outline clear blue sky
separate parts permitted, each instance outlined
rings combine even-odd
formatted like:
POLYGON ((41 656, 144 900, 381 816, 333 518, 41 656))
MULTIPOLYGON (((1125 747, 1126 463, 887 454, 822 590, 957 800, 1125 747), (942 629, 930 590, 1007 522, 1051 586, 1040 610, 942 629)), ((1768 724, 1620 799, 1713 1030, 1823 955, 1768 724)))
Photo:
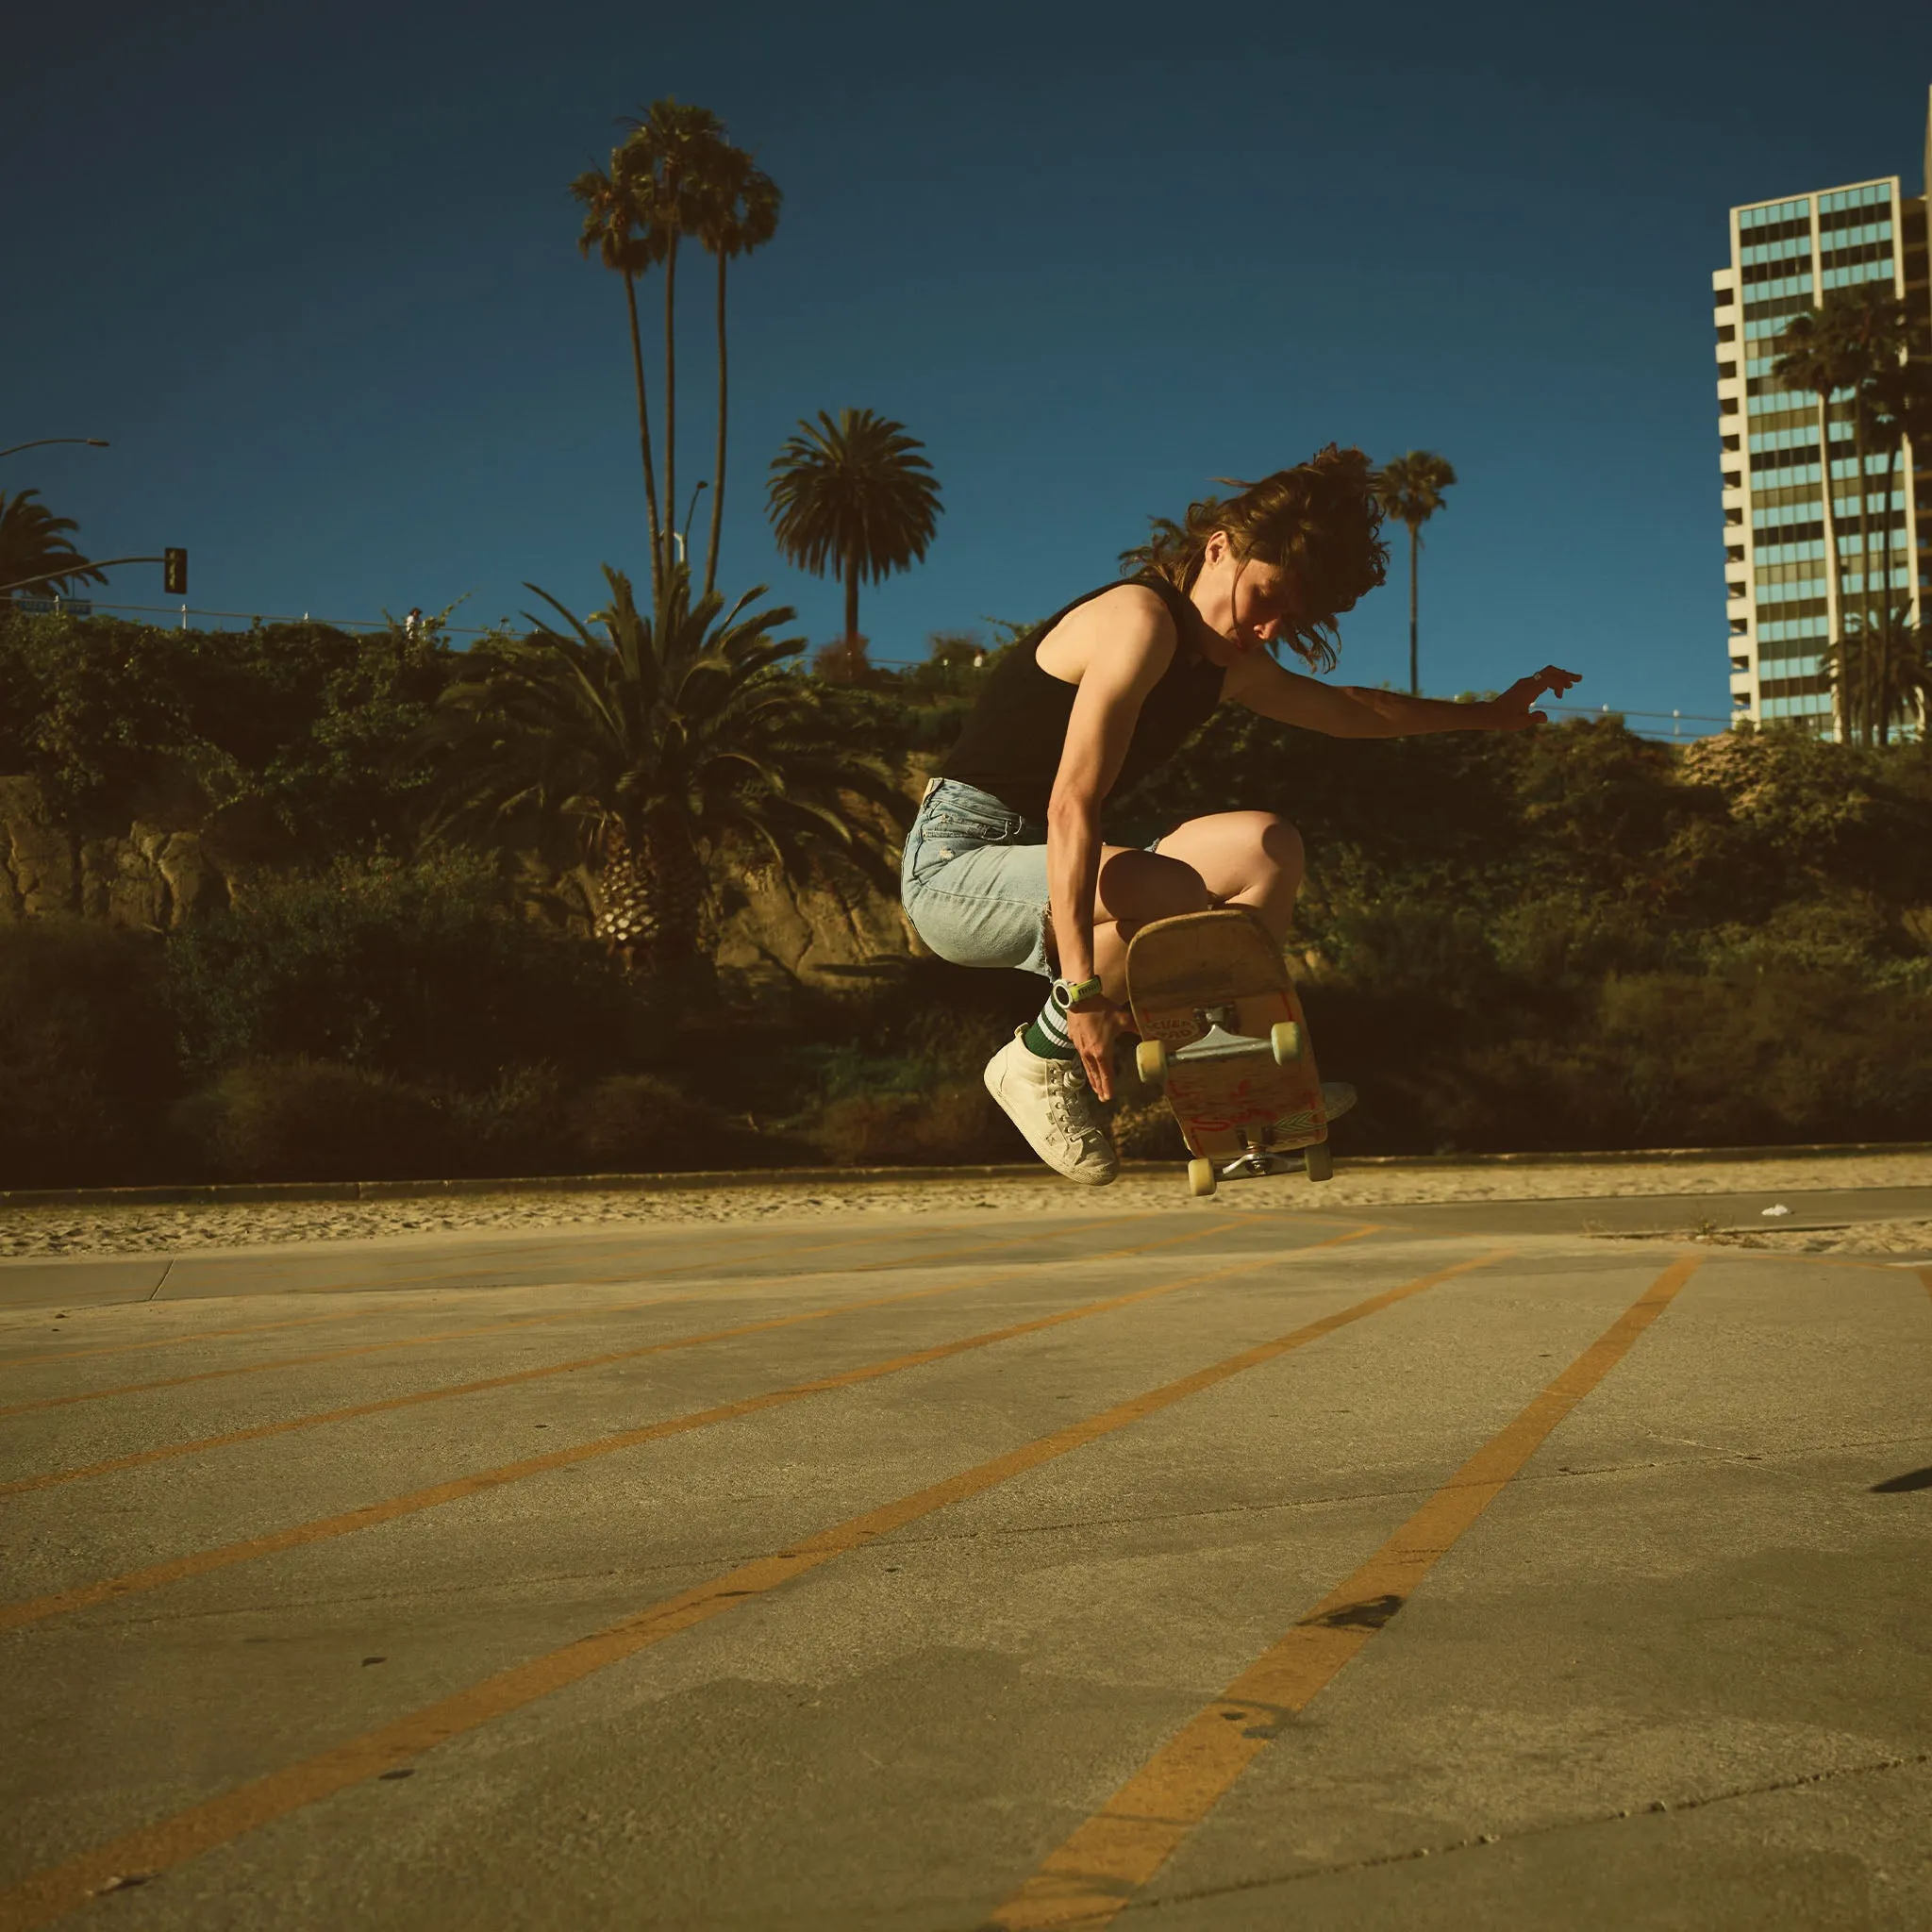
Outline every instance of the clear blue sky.
MULTIPOLYGON (((642 575, 643 514, 620 281, 577 256, 569 178, 608 157, 618 117, 666 92, 713 108, 785 191, 777 239, 733 271, 733 404, 724 583, 770 585, 814 643, 838 632, 840 591, 779 559, 763 513, 766 469, 799 418, 858 405, 900 420, 927 445, 946 508, 926 563, 861 593, 861 625, 882 658, 921 656, 930 631, 1041 615, 1114 573, 1116 553, 1223 475, 1259 475, 1334 438, 1383 458, 1415 445, 1448 455, 1461 476, 1423 559, 1424 689, 1491 687, 1552 659, 1586 674, 1578 698, 1643 711, 1727 709, 1709 290, 1729 204, 1890 172, 1919 191, 1932 29, 1924 0, 1877 0, 1842 42, 1813 7, 1770 4, 1588 9, 1500 6, 1186 9, 1119 0, 1104 5, 425 5, 146 8, 117 1, 91 11, 85 47, 46 9, 12 26, 0 92, 0 163, 11 187, 0 445, 48 434, 107 436, 111 451, 42 450, 0 464, 0 484, 38 486, 96 556, 189 545, 196 606, 356 618, 469 598, 456 621, 484 623, 531 606, 524 578, 588 609, 605 559, 642 575)), ((680 331, 680 477, 708 475, 713 425, 708 262, 691 258, 680 331)), ((1344 680, 1406 680, 1406 536, 1388 584, 1343 622, 1344 680)), ((116 599, 160 603, 157 567, 118 573, 116 599)))

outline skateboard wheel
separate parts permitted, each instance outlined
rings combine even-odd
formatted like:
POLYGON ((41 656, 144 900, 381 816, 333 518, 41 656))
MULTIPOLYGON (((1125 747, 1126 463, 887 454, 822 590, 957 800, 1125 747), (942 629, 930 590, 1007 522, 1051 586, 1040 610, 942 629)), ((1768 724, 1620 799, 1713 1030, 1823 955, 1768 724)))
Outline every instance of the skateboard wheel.
POLYGON ((1142 1084, 1158 1091, 1163 1091, 1166 1083, 1166 1068, 1167 1055, 1164 1043, 1157 1040, 1142 1040, 1138 1045, 1136 1053, 1136 1065, 1139 1077, 1142 1084))
POLYGON ((1296 1064, 1303 1058, 1305 1048, 1303 1032, 1299 1024, 1293 1021, 1279 1021, 1271 1026, 1270 1042, 1276 1064, 1285 1067, 1296 1064))
POLYGON ((1203 1157, 1190 1159, 1188 1173, 1190 1189, 1192 1195, 1198 1198, 1209 1197, 1216 1191, 1218 1177, 1212 1161, 1203 1157))
POLYGON ((1326 1182, 1333 1175, 1333 1157, 1329 1145, 1325 1141, 1310 1144, 1303 1150, 1307 1175, 1311 1182, 1326 1182))

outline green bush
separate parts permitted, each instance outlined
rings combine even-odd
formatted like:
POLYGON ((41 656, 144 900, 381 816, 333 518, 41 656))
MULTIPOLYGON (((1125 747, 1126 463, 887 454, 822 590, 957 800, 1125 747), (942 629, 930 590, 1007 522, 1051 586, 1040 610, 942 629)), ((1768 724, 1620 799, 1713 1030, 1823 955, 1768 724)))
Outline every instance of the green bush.
POLYGON ((573 1170, 575 1151, 569 1124, 567 1089, 556 1067, 541 1064, 511 1067, 482 1091, 451 1091, 443 1099, 455 1159, 465 1175, 540 1175, 573 1170))
POLYGON ((956 1082, 923 1092, 854 1092, 825 1104, 809 1125, 809 1136, 824 1158, 835 1164, 857 1166, 999 1163, 1028 1158, 1024 1143, 980 1083, 956 1082))
POLYGON ((63 824, 116 831, 158 790, 177 797, 185 782, 208 808, 255 806, 281 826, 290 848, 314 861, 407 838, 414 801, 428 774, 396 756, 463 660, 433 637, 412 638, 398 629, 356 635, 311 623, 260 625, 244 632, 176 632, 108 618, 31 617, 0 606, 0 773, 32 773, 63 824))
POLYGON ((718 1110, 687 1098, 669 1083, 649 1074, 606 1077, 576 1098, 568 1108, 573 1149, 586 1171, 608 1173, 650 1172, 695 1169, 720 1162, 733 1141, 718 1110))
POLYGON ((322 875, 289 875, 253 888, 242 905, 180 930, 167 947, 168 989, 186 1065, 204 1074, 249 1058, 299 1057, 335 1061, 419 1082, 483 1090, 508 1069, 542 1063, 577 1074, 625 1060, 644 1037, 648 1014, 640 989, 593 946, 543 930, 507 911, 493 869, 479 858, 449 856, 407 862, 384 858, 341 861, 322 875))
POLYGON ((0 1188, 13 1189, 128 1183, 154 1177, 158 1127, 177 1088, 167 1014, 159 997, 159 947, 156 941, 64 918, 0 927, 0 1188))
POLYGON ((450 1134, 444 1112, 432 1095, 362 1068, 301 1059, 260 1059, 236 1066, 175 1108, 172 1126, 178 1145, 196 1181, 332 1181, 435 1178, 449 1173, 450 1134))

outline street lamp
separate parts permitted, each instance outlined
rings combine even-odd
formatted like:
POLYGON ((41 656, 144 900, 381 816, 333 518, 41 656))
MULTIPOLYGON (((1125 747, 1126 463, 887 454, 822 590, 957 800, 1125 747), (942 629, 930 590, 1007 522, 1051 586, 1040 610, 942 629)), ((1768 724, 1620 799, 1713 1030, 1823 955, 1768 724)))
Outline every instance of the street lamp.
POLYGON ((64 437, 55 437, 31 441, 0 451, 0 458, 5 458, 20 451, 48 444, 62 443, 75 443, 93 447, 107 448, 110 446, 107 441, 99 439, 64 437))

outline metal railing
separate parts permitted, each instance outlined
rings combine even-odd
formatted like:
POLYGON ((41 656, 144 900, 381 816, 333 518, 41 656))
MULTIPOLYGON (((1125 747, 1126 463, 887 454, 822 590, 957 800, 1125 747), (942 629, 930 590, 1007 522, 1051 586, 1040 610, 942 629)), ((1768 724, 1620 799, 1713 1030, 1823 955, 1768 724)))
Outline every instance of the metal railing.
MULTIPOLYGON (((15 603, 49 604, 55 612, 65 611, 86 616, 98 612, 125 613, 179 618, 179 628, 190 629, 189 617, 233 619, 245 625, 303 623, 314 623, 343 630, 384 630, 406 627, 407 619, 335 619, 304 612, 299 617, 273 613, 218 610, 184 604, 158 607, 111 603, 86 597, 60 597, 28 600, 16 597, 15 603)), ((426 618, 422 621, 425 630, 432 627, 440 634, 489 635, 495 627, 465 626, 441 624, 426 618)))
MULTIPOLYGON (((218 610, 188 605, 150 606, 105 603, 92 598, 55 598, 48 601, 56 610, 68 609, 80 616, 97 611, 178 618, 181 629, 189 628, 189 617, 231 619, 247 625, 302 623, 323 624, 336 629, 381 631, 407 627, 407 619, 335 619, 305 612, 299 617, 258 612, 218 610)), ((1607 718, 1614 715, 1628 722, 1634 734, 1655 740, 1678 741, 1715 734, 1682 727, 1707 724, 1729 728, 1742 713, 1728 715, 1640 710, 1608 705, 1590 706, 1545 704, 1539 708, 1555 716, 1607 718)), ((433 625, 437 634, 489 636, 496 627, 433 625)), ((920 659, 891 660, 890 668, 908 668, 920 659)), ((424 619, 425 630, 435 622, 424 619)))

